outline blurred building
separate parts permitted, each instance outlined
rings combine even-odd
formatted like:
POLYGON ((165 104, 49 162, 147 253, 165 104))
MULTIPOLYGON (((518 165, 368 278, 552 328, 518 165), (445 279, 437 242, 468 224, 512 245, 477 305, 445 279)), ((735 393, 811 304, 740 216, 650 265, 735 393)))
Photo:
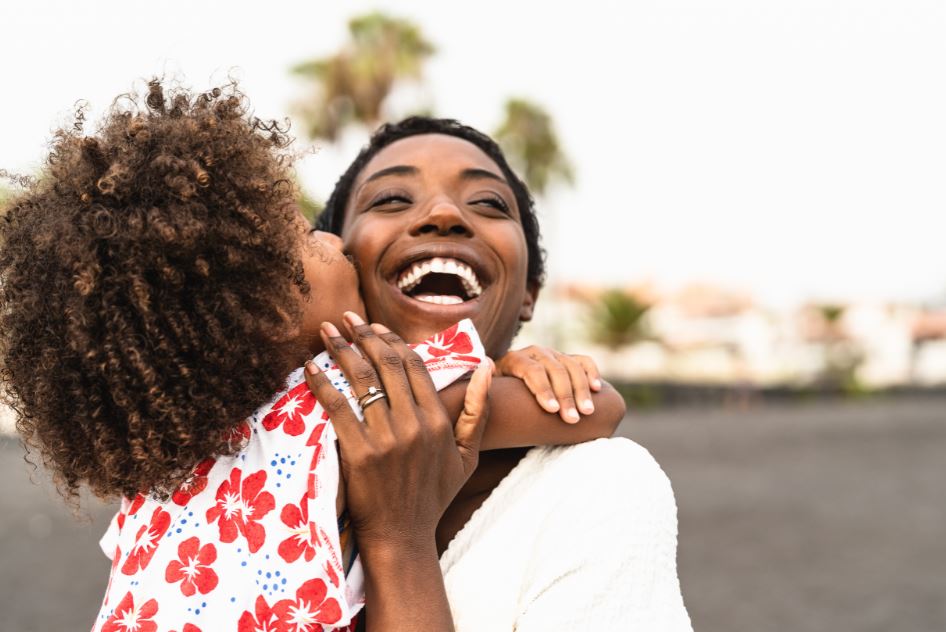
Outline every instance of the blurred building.
POLYGON ((826 384, 869 389, 908 385, 927 386, 946 385, 946 308, 868 302, 847 304, 808 304, 781 310, 760 305, 749 295, 709 285, 693 285, 674 292, 662 292, 650 285, 628 287, 621 290, 648 307, 637 339, 626 345, 606 345, 596 339, 595 306, 609 290, 583 285, 562 285, 544 290, 535 321, 524 328, 517 345, 544 344, 570 352, 592 355, 610 377, 631 380, 763 386, 826 384))

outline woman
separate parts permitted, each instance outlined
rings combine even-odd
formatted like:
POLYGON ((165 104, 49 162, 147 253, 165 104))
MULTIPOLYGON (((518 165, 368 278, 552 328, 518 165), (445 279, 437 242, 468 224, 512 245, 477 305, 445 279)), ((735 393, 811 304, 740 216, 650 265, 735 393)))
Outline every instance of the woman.
MULTIPOLYGON (((499 450, 482 454, 479 468, 445 513, 437 533, 447 591, 458 630, 532 630, 603 629, 690 630, 676 572, 676 508, 668 479, 647 452, 629 441, 614 439, 561 448, 499 450)), ((393 326, 409 340, 421 340, 455 318, 470 318, 476 325, 489 355, 503 356, 522 322, 531 318, 544 276, 544 263, 533 200, 524 184, 512 171, 498 146, 486 135, 452 120, 415 117, 380 127, 340 179, 317 226, 341 235, 345 250, 357 260, 368 316, 393 326), (473 291, 445 267, 425 264, 436 259, 465 264, 475 272, 473 291)), ((542 375, 543 354, 531 349, 522 354, 510 354, 498 363, 500 370, 528 378, 533 371, 542 375)), ((569 371, 557 371, 557 390, 567 390, 569 371)), ((576 392, 578 402, 562 408, 582 407, 585 394, 576 392)))
MULTIPOLYGON (((114 566, 96 629, 251 629, 256 625, 298 630, 349 627, 364 598, 370 607, 369 629, 450 629, 451 624, 438 565, 433 529, 444 508, 468 474, 479 450, 488 370, 444 393, 450 414, 436 396, 427 369, 441 388, 474 366, 486 366, 474 330, 461 322, 414 354, 389 331, 365 326, 355 271, 329 239, 307 229, 296 208, 284 133, 247 115, 248 105, 234 86, 198 95, 168 90, 154 80, 142 107, 132 99, 117 101, 96 133, 85 137, 79 128, 59 131, 39 184, 13 200, 0 225, 0 371, 5 399, 13 406, 25 441, 37 448, 68 498, 84 483, 101 498, 125 498, 106 541, 114 566), (363 597, 358 567, 341 563, 346 553, 334 523, 346 510, 364 569, 363 597), (351 389, 327 355, 307 365, 306 378, 319 400, 308 394, 299 365, 327 347, 352 381, 351 389), (354 424, 348 399, 365 406, 366 428, 354 424), (366 360, 351 352, 339 329, 357 340, 366 360), (446 336, 466 344, 444 349, 446 336), (335 429, 339 433, 340 461, 336 458, 335 429)), ((566 442, 610 432, 621 413, 612 390, 598 395, 599 417, 574 427, 551 422, 520 382, 496 380, 500 403, 524 414, 522 424, 503 432, 499 423, 482 438, 498 446, 532 443, 538 427, 566 442)))

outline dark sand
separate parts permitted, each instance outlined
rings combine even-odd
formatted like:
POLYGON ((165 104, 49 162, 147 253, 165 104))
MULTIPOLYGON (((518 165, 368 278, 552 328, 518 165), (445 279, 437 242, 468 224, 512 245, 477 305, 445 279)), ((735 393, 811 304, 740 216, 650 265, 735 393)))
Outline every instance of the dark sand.
MULTIPOLYGON (((824 403, 756 409, 745 412, 674 410, 630 416, 619 431, 650 449, 673 480, 679 506, 680 536, 679 566, 685 599, 697 632, 783 631, 804 632, 943 632, 946 621, 946 398, 912 399, 848 403, 824 403)), ((113 510, 96 502, 87 502, 78 523, 39 472, 35 486, 16 439, 0 436, 0 632, 88 630, 103 594, 109 566, 96 544, 113 510)))

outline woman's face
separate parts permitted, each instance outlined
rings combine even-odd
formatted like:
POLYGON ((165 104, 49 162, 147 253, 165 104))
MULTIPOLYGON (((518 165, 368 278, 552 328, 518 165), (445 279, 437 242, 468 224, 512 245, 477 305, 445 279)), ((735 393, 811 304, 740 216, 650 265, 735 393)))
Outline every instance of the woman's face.
POLYGON ((324 349, 319 333, 321 322, 328 321, 342 328, 342 316, 345 311, 352 311, 364 317, 365 309, 359 290, 358 275, 352 263, 341 251, 341 239, 335 235, 312 230, 300 214, 300 231, 302 236, 301 253, 305 277, 310 287, 310 293, 304 297, 301 333, 303 341, 310 352, 317 353, 324 349))
POLYGON ((370 319, 382 322, 410 342, 419 342, 464 318, 472 318, 482 337, 488 353, 495 356, 506 352, 520 321, 530 319, 536 292, 527 287, 527 249, 515 196, 497 164, 472 143, 449 135, 429 134, 400 139, 377 153, 353 182, 342 233, 345 250, 357 261, 365 303, 370 319))

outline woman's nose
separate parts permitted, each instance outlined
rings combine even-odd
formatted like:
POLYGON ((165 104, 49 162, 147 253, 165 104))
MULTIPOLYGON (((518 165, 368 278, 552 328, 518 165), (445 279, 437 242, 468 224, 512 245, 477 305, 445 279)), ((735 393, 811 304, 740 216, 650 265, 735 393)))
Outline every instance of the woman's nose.
POLYGON ((471 236, 473 231, 463 213, 457 205, 451 201, 440 201, 432 205, 427 213, 417 218, 409 230, 410 234, 415 235, 435 233, 442 236, 453 234, 458 235, 471 236))

